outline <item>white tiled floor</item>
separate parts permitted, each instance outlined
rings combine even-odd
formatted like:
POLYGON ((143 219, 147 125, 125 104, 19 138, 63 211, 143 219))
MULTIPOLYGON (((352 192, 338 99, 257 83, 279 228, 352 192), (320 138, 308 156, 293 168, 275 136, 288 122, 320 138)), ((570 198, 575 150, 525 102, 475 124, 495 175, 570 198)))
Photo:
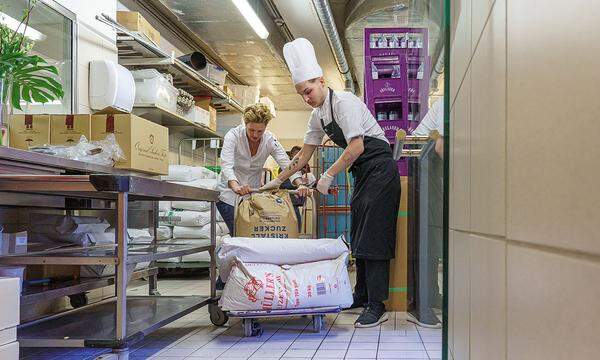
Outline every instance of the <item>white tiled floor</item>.
MULTIPOLYGON (((441 330, 428 330, 420 329, 406 321, 406 313, 389 313, 390 320, 379 327, 371 329, 355 329, 352 325, 359 313, 345 313, 327 316, 323 331, 319 334, 312 333, 311 318, 268 319, 261 322, 265 331, 261 337, 243 338, 239 320, 230 320, 226 327, 215 327, 211 323, 205 307, 160 329, 150 335, 131 349, 130 359, 200 360, 223 359, 374 359, 441 359, 441 330)), ((51 359, 94 359, 108 351, 93 349, 22 349, 22 359, 32 360, 51 359)), ((159 289, 163 295, 188 295, 208 293, 208 281, 192 278, 159 280, 159 289)), ((129 289, 132 294, 143 294, 147 292, 147 285, 129 289)))

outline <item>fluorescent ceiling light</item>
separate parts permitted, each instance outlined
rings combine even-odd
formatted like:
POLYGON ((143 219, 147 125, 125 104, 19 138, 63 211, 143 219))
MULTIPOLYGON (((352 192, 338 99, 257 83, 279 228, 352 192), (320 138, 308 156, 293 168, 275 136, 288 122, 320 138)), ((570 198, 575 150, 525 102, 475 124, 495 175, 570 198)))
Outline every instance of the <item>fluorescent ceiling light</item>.
MULTIPOLYGON (((18 33, 23 34, 23 30, 25 29, 25 24, 21 24, 19 28, 20 21, 13 18, 2 12, 0 12, 0 22, 7 26, 7 27, 13 31, 18 31, 18 33)), ((28 26, 26 30, 24 35, 28 38, 34 41, 42 41, 46 39, 46 35, 43 34, 30 26, 28 26)))
POLYGON ((253 29, 258 36, 262 39, 266 39, 269 35, 268 31, 254 10, 250 5, 247 0, 231 0, 237 8, 244 17, 248 23, 253 29))

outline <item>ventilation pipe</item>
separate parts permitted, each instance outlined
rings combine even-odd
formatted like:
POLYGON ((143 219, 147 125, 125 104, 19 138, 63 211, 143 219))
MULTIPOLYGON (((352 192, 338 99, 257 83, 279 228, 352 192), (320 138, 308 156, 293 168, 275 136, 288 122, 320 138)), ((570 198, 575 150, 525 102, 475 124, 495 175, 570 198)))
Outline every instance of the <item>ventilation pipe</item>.
POLYGON ((332 12, 328 2, 328 0, 312 0, 328 41, 337 64, 338 69, 345 81, 345 90, 355 93, 355 89, 351 71, 350 70, 339 35, 337 30, 332 12))

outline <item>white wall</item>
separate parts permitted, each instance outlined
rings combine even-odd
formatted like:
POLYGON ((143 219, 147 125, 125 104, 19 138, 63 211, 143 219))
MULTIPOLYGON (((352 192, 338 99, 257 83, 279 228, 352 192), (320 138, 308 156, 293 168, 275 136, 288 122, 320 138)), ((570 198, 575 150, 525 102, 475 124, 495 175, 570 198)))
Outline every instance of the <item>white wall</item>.
POLYGON ((600 295, 600 242, 598 237, 600 192, 598 188, 600 149, 598 142, 600 105, 597 100, 597 60, 600 53, 600 43, 594 40, 600 30, 595 14, 600 13, 600 3, 582 0, 541 2, 534 0, 452 0, 455 34, 451 52, 450 242, 449 343, 451 354, 457 360, 578 359, 597 358, 600 351, 600 314, 598 303, 600 295), (567 41, 555 41, 564 34, 564 28, 574 35, 567 41), (574 143, 565 134, 573 132, 578 136, 574 143), (583 151, 564 151, 574 146, 583 151), (558 18, 561 26, 553 26, 558 18))

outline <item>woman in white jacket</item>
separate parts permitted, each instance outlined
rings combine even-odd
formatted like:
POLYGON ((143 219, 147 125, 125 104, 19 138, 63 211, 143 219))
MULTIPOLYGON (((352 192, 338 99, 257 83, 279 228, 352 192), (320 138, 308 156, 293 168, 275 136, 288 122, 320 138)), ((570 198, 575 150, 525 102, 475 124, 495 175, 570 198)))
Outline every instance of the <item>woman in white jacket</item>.
MULTIPOLYGON (((269 156, 272 156, 282 169, 286 168, 290 165, 290 160, 286 152, 273 134, 265 129, 272 118, 269 108, 265 104, 258 103, 245 108, 243 115, 244 124, 231 129, 225 134, 221 157, 221 181, 219 185, 220 197, 217 207, 231 234, 234 234, 234 207, 237 196, 248 195, 252 189, 258 189, 261 185, 261 176, 264 165, 269 156)), ((301 184, 301 173, 296 173, 290 178, 294 185, 298 186, 299 194, 304 197, 311 191, 301 184)))

